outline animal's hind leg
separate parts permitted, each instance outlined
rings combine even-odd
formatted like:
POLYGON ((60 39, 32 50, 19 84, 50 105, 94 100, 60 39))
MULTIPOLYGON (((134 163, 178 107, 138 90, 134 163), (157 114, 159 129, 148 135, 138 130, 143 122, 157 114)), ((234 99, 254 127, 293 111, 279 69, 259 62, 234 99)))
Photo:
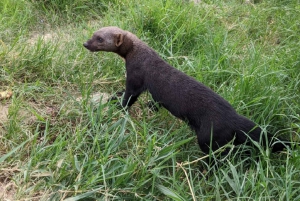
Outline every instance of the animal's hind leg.
MULTIPOLYGON (((211 150, 212 151, 215 151, 222 147, 231 141, 234 137, 234 131, 224 128, 222 128, 217 130, 207 129, 197 130, 196 133, 197 133, 198 143, 201 149, 204 153, 209 154, 211 150)), ((223 156, 228 154, 230 149, 231 148, 226 148, 222 151, 221 155, 223 156)))
POLYGON ((199 144, 201 150, 207 155, 209 155, 209 157, 205 159, 205 160, 208 165, 208 166, 213 167, 218 164, 219 164, 221 158, 225 155, 227 155, 228 151, 226 149, 224 152, 220 153, 213 154, 211 155, 212 152, 217 150, 219 147, 217 143, 212 136, 214 134, 206 133, 206 135, 200 131, 196 131, 197 133, 198 144, 199 144), (218 160, 215 160, 216 159, 218 160))
POLYGON ((205 154, 209 154, 210 152, 210 150, 215 151, 214 147, 215 149, 213 134, 211 131, 203 129, 198 129, 200 130, 196 130, 197 137, 198 143, 200 147, 200 148, 205 154))

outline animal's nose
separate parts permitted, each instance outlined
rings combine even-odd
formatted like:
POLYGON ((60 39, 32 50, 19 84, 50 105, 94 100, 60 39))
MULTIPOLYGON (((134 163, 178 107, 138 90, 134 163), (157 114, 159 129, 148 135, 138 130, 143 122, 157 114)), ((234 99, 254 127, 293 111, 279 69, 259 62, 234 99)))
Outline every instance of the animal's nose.
POLYGON ((88 45, 88 43, 86 42, 82 44, 84 45, 82 46, 87 47, 88 45))

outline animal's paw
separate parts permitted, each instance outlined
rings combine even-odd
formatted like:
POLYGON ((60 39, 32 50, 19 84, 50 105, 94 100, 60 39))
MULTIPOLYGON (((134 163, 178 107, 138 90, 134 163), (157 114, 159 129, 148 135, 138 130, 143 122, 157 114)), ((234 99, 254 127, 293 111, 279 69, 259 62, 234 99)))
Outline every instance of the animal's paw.
POLYGON ((125 92, 126 91, 120 91, 118 92, 112 96, 106 101, 108 102, 115 102, 119 100, 123 95, 125 92))
POLYGON ((115 104, 117 107, 118 108, 120 109, 123 108, 121 102, 121 100, 120 100, 125 92, 125 90, 121 91, 120 91, 115 94, 108 99, 107 102, 111 102, 115 104))

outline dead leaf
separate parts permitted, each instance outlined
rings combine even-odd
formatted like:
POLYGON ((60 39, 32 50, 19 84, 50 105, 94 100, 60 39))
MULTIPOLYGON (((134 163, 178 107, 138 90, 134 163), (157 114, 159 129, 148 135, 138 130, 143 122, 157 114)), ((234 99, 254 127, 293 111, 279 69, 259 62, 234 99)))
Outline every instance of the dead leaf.
POLYGON ((5 99, 7 99, 11 97, 13 93, 11 90, 8 90, 4 91, 0 91, 0 100, 5 99))

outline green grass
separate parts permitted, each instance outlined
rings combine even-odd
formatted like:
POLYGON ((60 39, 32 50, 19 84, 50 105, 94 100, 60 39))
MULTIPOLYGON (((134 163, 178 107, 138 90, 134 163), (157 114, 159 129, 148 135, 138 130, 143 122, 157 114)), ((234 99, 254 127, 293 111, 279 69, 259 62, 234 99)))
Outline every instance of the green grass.
POLYGON ((186 124, 172 116, 164 108, 158 112, 149 111, 145 103, 151 97, 146 92, 128 112, 116 108, 113 104, 101 104, 92 100, 91 95, 99 92, 111 94, 124 88, 125 76, 124 61, 112 53, 91 53, 81 46, 96 30, 103 26, 114 25, 133 32, 152 47, 167 61, 175 67, 194 77, 218 93, 231 103, 239 113, 248 117, 277 137, 281 136, 299 143, 300 129, 300 21, 300 11, 299 0, 271 1, 242 1, 204 0, 198 4, 180 0, 118 1, 53 0, 41 1, 1 0, 0 8, 0 91, 13 90, 12 98, 0 100, 1 108, 8 108, 8 115, 0 115, 0 189, 5 189, 0 196, 0 200, 185 200, 300 200, 300 154, 298 145, 280 154, 270 154, 267 149, 251 149, 252 156, 258 156, 258 160, 250 157, 242 158, 239 153, 232 153, 215 167, 208 167, 205 158, 197 144, 195 135, 186 124))

